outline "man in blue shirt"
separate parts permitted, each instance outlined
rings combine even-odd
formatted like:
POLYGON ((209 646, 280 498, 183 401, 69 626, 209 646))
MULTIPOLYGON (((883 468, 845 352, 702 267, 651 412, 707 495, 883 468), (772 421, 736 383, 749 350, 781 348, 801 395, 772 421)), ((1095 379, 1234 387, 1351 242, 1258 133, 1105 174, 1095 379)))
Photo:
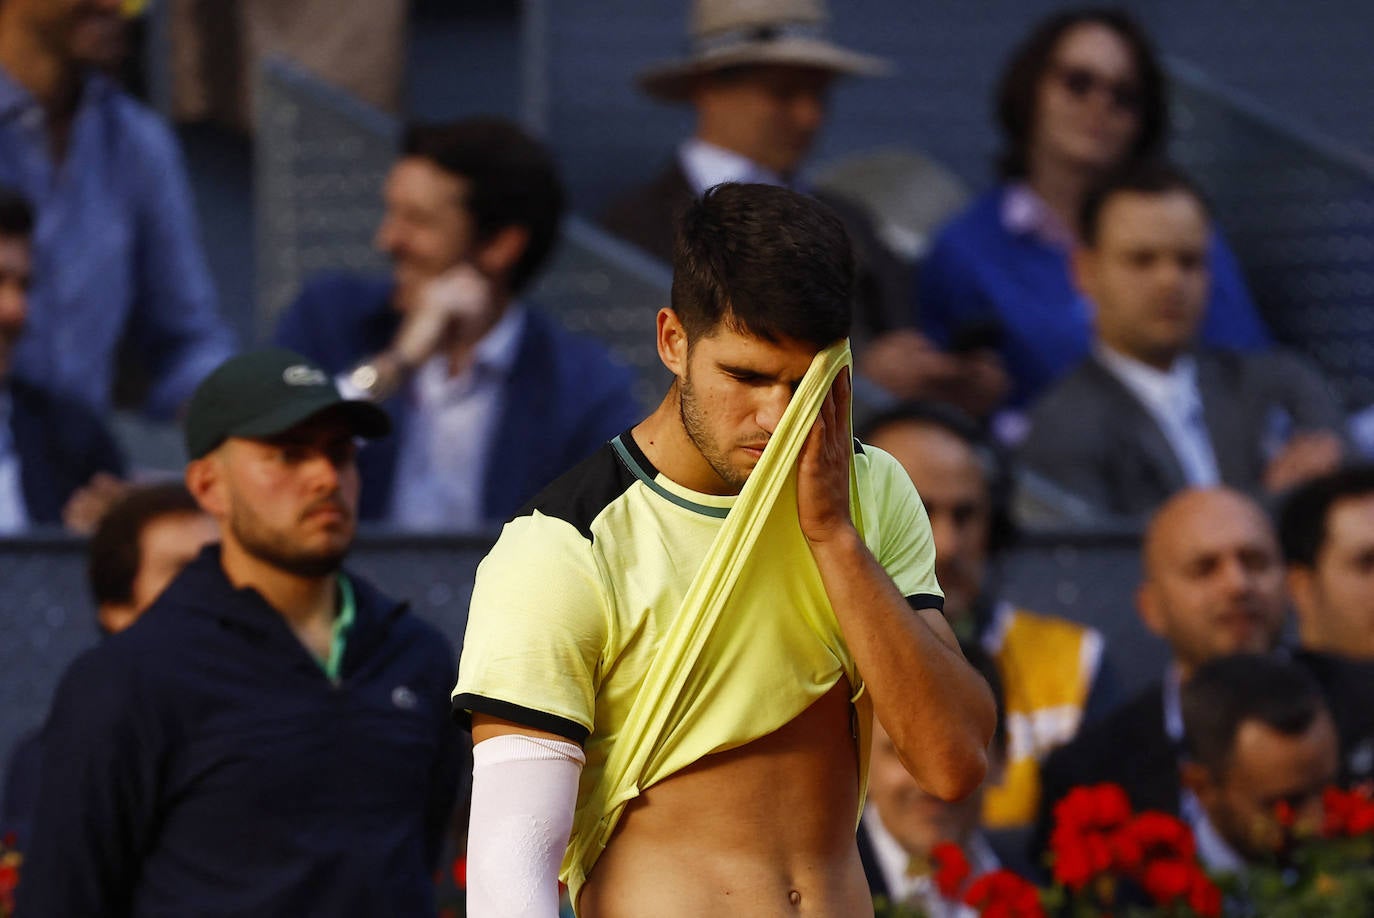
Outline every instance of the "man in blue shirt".
POLYGON ((73 531, 88 532, 110 501, 122 491, 123 457, 98 413, 74 397, 17 379, 13 371, 15 352, 26 338, 30 314, 28 293, 33 281, 32 252, 33 212, 26 200, 0 185, 0 534, 20 532, 34 525, 66 524, 73 531))
POLYGON ((0 179, 28 196, 39 215, 34 237, 35 270, 30 326, 16 356, 16 373, 30 382, 72 395, 98 411, 109 409, 117 345, 127 335, 138 349, 150 385, 144 410, 153 417, 171 417, 201 379, 233 351, 233 336, 217 314, 215 296, 195 225, 192 201, 179 151, 167 126, 99 71, 119 61, 123 47, 120 1, 5 0, 0 6, 0 179))

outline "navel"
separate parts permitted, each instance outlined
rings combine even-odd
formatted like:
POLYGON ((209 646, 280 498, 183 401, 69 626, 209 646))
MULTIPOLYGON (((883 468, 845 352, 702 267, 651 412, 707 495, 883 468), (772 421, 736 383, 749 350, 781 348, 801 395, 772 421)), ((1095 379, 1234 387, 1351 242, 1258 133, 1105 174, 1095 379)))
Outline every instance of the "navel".
POLYGON ((789 891, 788 898, 790 904, 795 907, 800 906, 802 898, 802 893, 798 890, 794 889, 789 891))

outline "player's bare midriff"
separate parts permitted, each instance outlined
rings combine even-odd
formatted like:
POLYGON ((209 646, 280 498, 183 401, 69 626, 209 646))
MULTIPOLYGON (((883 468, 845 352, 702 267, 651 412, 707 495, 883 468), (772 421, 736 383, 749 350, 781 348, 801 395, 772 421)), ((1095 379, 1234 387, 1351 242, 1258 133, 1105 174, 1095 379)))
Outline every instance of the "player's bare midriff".
POLYGON ((872 915, 872 905, 855 842, 858 789, 858 766, 847 680, 843 680, 783 728, 737 749, 712 755, 652 787, 630 804, 581 893, 578 912, 582 918, 633 918, 650 915, 673 918, 725 915, 849 918, 872 915))

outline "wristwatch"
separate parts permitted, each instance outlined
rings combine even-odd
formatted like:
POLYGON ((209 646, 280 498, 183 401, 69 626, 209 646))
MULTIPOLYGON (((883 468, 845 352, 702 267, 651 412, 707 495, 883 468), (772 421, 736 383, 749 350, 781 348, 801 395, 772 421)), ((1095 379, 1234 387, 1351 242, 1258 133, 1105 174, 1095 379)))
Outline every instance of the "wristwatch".
POLYGON ((407 376, 407 369, 400 360, 388 352, 382 352, 354 368, 348 375, 348 383, 368 400, 374 402, 383 402, 397 391, 407 376))

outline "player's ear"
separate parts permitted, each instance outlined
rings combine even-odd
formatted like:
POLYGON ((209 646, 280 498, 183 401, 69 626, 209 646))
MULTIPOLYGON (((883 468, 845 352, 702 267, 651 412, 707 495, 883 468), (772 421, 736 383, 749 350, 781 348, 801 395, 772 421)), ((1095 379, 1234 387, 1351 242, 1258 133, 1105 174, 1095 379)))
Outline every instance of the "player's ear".
POLYGON ((656 340, 658 353, 663 364, 675 377, 682 378, 686 377, 688 354, 688 339, 686 330, 672 307, 664 307, 659 310, 657 317, 657 333, 656 340))

